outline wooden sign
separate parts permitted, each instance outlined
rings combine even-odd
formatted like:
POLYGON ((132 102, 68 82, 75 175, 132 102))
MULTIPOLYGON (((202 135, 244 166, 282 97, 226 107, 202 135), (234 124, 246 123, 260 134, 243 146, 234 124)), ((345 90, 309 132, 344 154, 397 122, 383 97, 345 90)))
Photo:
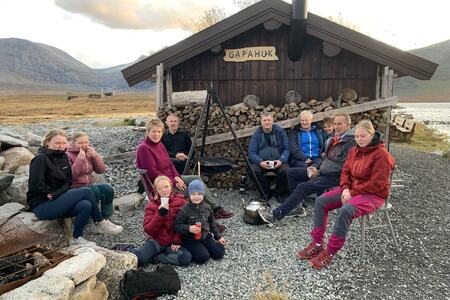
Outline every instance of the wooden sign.
POLYGON ((261 46, 259 47, 249 47, 237 49, 225 49, 225 55, 223 59, 227 62, 235 62, 256 61, 275 61, 279 59, 276 55, 276 48, 273 46, 261 46))

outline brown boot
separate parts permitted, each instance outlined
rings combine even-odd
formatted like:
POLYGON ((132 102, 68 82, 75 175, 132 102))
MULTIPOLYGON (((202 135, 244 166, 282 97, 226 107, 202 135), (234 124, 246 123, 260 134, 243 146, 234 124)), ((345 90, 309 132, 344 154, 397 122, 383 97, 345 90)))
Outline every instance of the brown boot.
POLYGON ((309 260, 309 262, 310 266, 317 269, 321 269, 326 266, 330 264, 332 260, 333 256, 329 254, 327 250, 325 249, 316 256, 309 260))
POLYGON ((308 259, 308 260, 315 257, 316 256, 323 250, 323 246, 317 246, 313 240, 307 247, 302 250, 298 251, 297 256, 298 258, 303 259, 308 259))

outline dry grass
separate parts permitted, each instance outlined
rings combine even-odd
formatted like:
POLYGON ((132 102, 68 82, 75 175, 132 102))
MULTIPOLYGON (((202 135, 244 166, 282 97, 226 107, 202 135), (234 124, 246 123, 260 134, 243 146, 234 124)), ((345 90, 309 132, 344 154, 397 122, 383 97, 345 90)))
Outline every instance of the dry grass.
POLYGON ((281 290, 280 289, 277 284, 274 280, 272 276, 269 272, 265 273, 264 274, 264 278, 266 283, 266 287, 263 291, 259 290, 252 298, 254 300, 287 300, 288 296, 281 290))
POLYGON ((111 97, 104 97, 101 99, 91 99, 87 98, 87 94, 77 94, 79 99, 67 101, 67 94, 57 94, 47 95, 43 94, 25 95, 0 95, 0 124, 5 125, 11 125, 35 123, 55 120, 89 118, 125 118, 135 116, 151 114, 155 112, 155 97, 149 94, 127 93, 111 97))

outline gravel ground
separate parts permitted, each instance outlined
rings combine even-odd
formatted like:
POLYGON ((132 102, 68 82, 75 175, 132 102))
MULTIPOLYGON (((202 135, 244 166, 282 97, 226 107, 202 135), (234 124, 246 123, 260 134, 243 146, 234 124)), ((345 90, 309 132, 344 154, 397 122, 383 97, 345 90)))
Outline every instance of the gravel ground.
MULTIPOLYGON (((397 163, 396 179, 402 179, 405 188, 394 191, 391 202, 395 206, 391 217, 401 249, 397 252, 386 228, 368 232, 366 256, 364 261, 360 256, 359 222, 354 222, 345 246, 335 257, 330 267, 319 271, 310 268, 305 261, 298 261, 295 256, 296 251, 310 243, 309 232, 311 228, 311 206, 307 210, 308 216, 304 218, 285 218, 273 228, 246 225, 242 221, 241 199, 248 201, 257 194, 243 197, 236 190, 213 190, 222 205, 236 212, 236 217, 219 221, 228 227, 224 236, 227 242, 225 258, 220 261, 211 261, 204 265, 194 265, 176 268, 181 280, 182 288, 177 297, 167 296, 163 299, 249 299, 259 291, 268 291, 272 283, 290 299, 450 299, 450 269, 448 243, 450 239, 450 211, 449 206, 450 162, 436 155, 423 153, 394 144, 391 148, 397 163)), ((142 137, 142 133, 132 133, 128 127, 112 128, 82 128, 88 132, 95 147, 103 156, 132 150, 142 137)), ((124 232, 116 236, 86 236, 107 248, 117 242, 131 242, 139 244, 144 242, 142 228, 144 204, 135 211, 117 215, 124 223, 124 232)), ((135 190, 135 175, 131 160, 110 165, 107 178, 114 186, 118 195, 135 190)), ((334 225, 334 214, 330 219, 330 225, 334 225)))

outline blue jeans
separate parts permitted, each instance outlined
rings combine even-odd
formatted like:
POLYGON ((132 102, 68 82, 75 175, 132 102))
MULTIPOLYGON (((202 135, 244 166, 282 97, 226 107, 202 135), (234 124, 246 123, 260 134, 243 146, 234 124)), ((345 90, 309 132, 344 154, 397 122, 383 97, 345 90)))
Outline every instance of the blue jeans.
POLYGON ((313 178, 312 178, 307 181, 297 184, 295 188, 291 194, 280 206, 273 210, 273 214, 276 219, 281 219, 292 210, 305 200, 307 196, 315 193, 320 194, 328 189, 339 185, 339 178, 334 177, 322 176, 318 176, 313 178))
POLYGON ((162 247, 157 241, 153 240, 147 240, 143 247, 139 248, 135 247, 128 250, 130 252, 134 254, 138 257, 138 266, 144 266, 150 263, 159 263, 175 265, 181 266, 190 264, 191 259, 191 255, 189 251, 181 246, 176 252, 172 251, 170 246, 162 247))
POLYGON ((208 234, 205 240, 201 240, 197 241, 198 240, 183 239, 182 244, 184 248, 188 249, 192 256, 192 261, 193 261, 199 264, 202 264, 208 261, 210 257, 217 260, 223 258, 225 251, 224 247, 215 240, 213 239, 211 234, 208 234))
POLYGON ((84 228, 88 222, 90 216, 96 222, 102 221, 104 219, 98 208, 94 194, 89 187, 81 187, 83 188, 71 189, 69 190, 57 198, 43 203, 34 208, 33 212, 39 220, 53 220, 61 218, 75 217, 73 237, 76 238, 82 236, 84 228))

